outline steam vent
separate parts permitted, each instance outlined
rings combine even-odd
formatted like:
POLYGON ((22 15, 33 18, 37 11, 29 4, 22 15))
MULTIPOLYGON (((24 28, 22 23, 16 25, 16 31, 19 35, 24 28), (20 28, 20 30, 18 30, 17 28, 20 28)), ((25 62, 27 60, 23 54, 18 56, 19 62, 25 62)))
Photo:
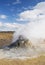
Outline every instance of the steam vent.
POLYGON ((31 42, 27 39, 20 35, 17 41, 15 42, 14 42, 8 46, 9 48, 18 47, 30 47, 31 46, 31 42))

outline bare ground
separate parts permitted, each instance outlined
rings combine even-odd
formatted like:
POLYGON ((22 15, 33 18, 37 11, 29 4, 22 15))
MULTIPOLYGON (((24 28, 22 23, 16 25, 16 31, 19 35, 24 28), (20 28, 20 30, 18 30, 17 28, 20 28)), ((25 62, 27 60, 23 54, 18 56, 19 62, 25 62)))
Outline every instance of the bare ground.
POLYGON ((41 56, 37 58, 36 58, 23 60, 21 59, 0 59, 0 65, 45 65, 45 56, 41 56))
POLYGON ((6 32, 4 31, 2 32, 0 32, 0 47, 11 44, 13 36, 13 33, 15 32, 11 31, 8 32, 7 30, 6 32))

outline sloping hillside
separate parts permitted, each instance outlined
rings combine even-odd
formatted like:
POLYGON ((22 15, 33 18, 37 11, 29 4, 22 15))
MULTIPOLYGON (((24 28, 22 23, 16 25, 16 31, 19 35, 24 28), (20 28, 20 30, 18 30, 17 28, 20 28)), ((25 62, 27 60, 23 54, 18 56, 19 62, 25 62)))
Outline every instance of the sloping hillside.
POLYGON ((7 45, 11 43, 14 31, 1 31, 0 34, 0 47, 7 45))

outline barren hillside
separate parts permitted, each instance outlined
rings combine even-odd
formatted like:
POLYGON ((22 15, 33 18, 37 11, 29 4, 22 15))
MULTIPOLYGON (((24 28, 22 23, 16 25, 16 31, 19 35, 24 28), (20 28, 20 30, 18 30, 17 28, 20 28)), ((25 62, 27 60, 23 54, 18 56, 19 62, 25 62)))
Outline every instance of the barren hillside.
POLYGON ((3 46, 7 45, 11 43, 14 31, 3 31, 1 32, 0 33, 0 47, 3 46))

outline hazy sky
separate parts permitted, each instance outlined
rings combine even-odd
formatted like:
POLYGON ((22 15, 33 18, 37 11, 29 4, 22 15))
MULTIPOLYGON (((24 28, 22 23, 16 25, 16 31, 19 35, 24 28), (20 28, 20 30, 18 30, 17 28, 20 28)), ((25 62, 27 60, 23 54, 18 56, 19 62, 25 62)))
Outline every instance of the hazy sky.
MULTIPOLYGON (((33 16, 30 12, 30 11, 33 11, 40 6, 41 9, 41 6, 39 5, 39 6, 37 6, 39 3, 44 3, 45 2, 45 0, 0 0, 0 31, 3 31, 4 30, 5 31, 5 30, 16 30, 18 28, 22 26, 25 24, 30 20, 30 21, 33 21, 31 20, 31 16, 32 18, 36 16, 33 16), (37 7, 36 6, 37 6, 37 7), (33 16, 33 17, 32 17, 33 16)), ((42 15, 42 13, 39 14, 42 15)), ((36 10, 38 12, 38 10, 36 10)), ((42 4, 43 7, 43 4, 42 4)), ((45 5, 44 6, 45 6, 45 5)))

